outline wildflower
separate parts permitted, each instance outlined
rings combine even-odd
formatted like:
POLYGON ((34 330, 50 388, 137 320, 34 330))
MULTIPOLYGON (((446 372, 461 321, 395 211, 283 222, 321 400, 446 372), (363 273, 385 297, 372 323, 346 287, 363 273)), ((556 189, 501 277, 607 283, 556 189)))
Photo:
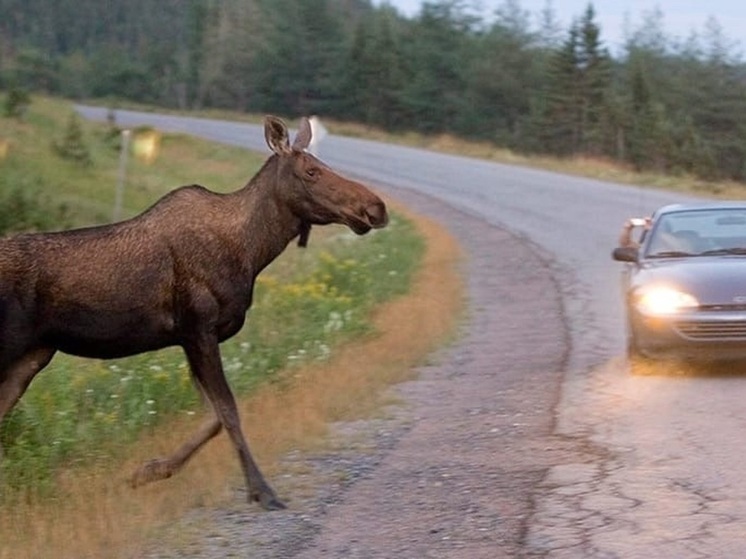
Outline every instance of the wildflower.
POLYGON ((330 312, 327 321, 323 328, 324 333, 328 333, 335 332, 341 330, 344 326, 344 320, 343 315, 336 311, 330 312))
POLYGON ((317 351, 318 351, 318 355, 317 359, 322 360, 326 360, 330 356, 331 352, 330 347, 326 344, 318 342, 317 351))

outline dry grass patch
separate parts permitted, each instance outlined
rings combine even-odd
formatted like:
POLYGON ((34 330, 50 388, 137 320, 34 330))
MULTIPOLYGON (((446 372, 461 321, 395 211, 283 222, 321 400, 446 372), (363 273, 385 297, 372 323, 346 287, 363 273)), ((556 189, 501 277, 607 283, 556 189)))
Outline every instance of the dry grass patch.
MULTIPOLYGON (((281 479, 281 457, 291 450, 308 450, 322 446, 329 422, 367 417, 383 402, 386 387, 413 377, 412 367, 423 362, 429 353, 453 335, 464 305, 464 289, 460 269, 461 254, 455 240, 437 224, 397 208, 411 218, 427 240, 427 251, 410 293, 382 306, 375 315, 375 334, 341 348, 329 362, 287 369, 279 381, 266 386, 240 403, 241 413, 254 455, 267 476, 290 506, 305 494, 284 494, 281 479)), ((137 557, 158 531, 196 507, 215 505, 233 497, 231 490, 240 475, 235 454, 224 435, 208 445, 181 474, 169 480, 132 491, 126 486, 126 476, 142 461, 171 451, 197 428, 200 419, 187 417, 162 424, 133 447, 126 463, 77 471, 62 480, 58 499, 42 506, 32 501, 0 515, 0 559, 137 557)))

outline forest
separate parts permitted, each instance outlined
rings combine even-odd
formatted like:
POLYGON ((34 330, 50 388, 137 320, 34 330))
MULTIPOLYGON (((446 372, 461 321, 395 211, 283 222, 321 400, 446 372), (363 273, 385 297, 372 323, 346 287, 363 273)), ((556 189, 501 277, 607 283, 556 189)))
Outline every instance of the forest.
POLYGON ((453 135, 492 143, 522 153, 606 158, 638 170, 691 175, 707 180, 746 180, 746 69, 740 53, 713 17, 686 38, 668 36, 661 11, 653 8, 627 33, 624 44, 613 54, 607 45, 592 2, 563 29, 550 1, 540 13, 530 13, 516 0, 505 0, 489 19, 477 16, 465 0, 425 1, 416 16, 405 17, 388 4, 375 5, 366 0, 0 0, 0 88, 7 96, 43 93, 78 99, 126 100, 182 110, 220 108, 253 113, 271 112, 289 117, 312 114, 389 130, 453 135))

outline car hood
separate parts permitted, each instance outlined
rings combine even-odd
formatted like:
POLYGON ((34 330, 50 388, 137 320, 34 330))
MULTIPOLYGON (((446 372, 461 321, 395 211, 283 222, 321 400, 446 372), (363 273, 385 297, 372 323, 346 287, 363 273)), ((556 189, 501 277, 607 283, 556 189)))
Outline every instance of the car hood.
POLYGON ((697 298, 701 304, 746 304, 746 257, 736 256, 719 256, 715 257, 702 257, 650 260, 644 262, 632 279, 632 288, 655 283, 669 285, 689 293, 697 298))

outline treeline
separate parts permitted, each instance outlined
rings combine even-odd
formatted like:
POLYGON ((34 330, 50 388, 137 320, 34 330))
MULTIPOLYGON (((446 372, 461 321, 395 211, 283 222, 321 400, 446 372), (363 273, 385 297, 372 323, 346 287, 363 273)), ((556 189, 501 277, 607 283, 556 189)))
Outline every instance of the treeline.
POLYGON ((624 46, 612 55, 607 47, 592 4, 566 29, 560 27, 550 1, 541 13, 528 13, 517 0, 505 0, 489 20, 474 15, 464 0, 436 0, 425 2, 417 16, 406 18, 388 5, 376 6, 367 0, 0 0, 0 86, 7 90, 19 88, 81 98, 119 98, 185 109, 216 107, 251 112, 271 112, 291 116, 315 114, 396 130, 451 134, 488 141, 520 152, 607 157, 647 171, 690 173, 709 179, 746 180, 746 66, 715 20, 708 20, 700 31, 685 39, 669 37, 664 29, 664 15, 653 9, 635 29, 630 29, 624 46))

